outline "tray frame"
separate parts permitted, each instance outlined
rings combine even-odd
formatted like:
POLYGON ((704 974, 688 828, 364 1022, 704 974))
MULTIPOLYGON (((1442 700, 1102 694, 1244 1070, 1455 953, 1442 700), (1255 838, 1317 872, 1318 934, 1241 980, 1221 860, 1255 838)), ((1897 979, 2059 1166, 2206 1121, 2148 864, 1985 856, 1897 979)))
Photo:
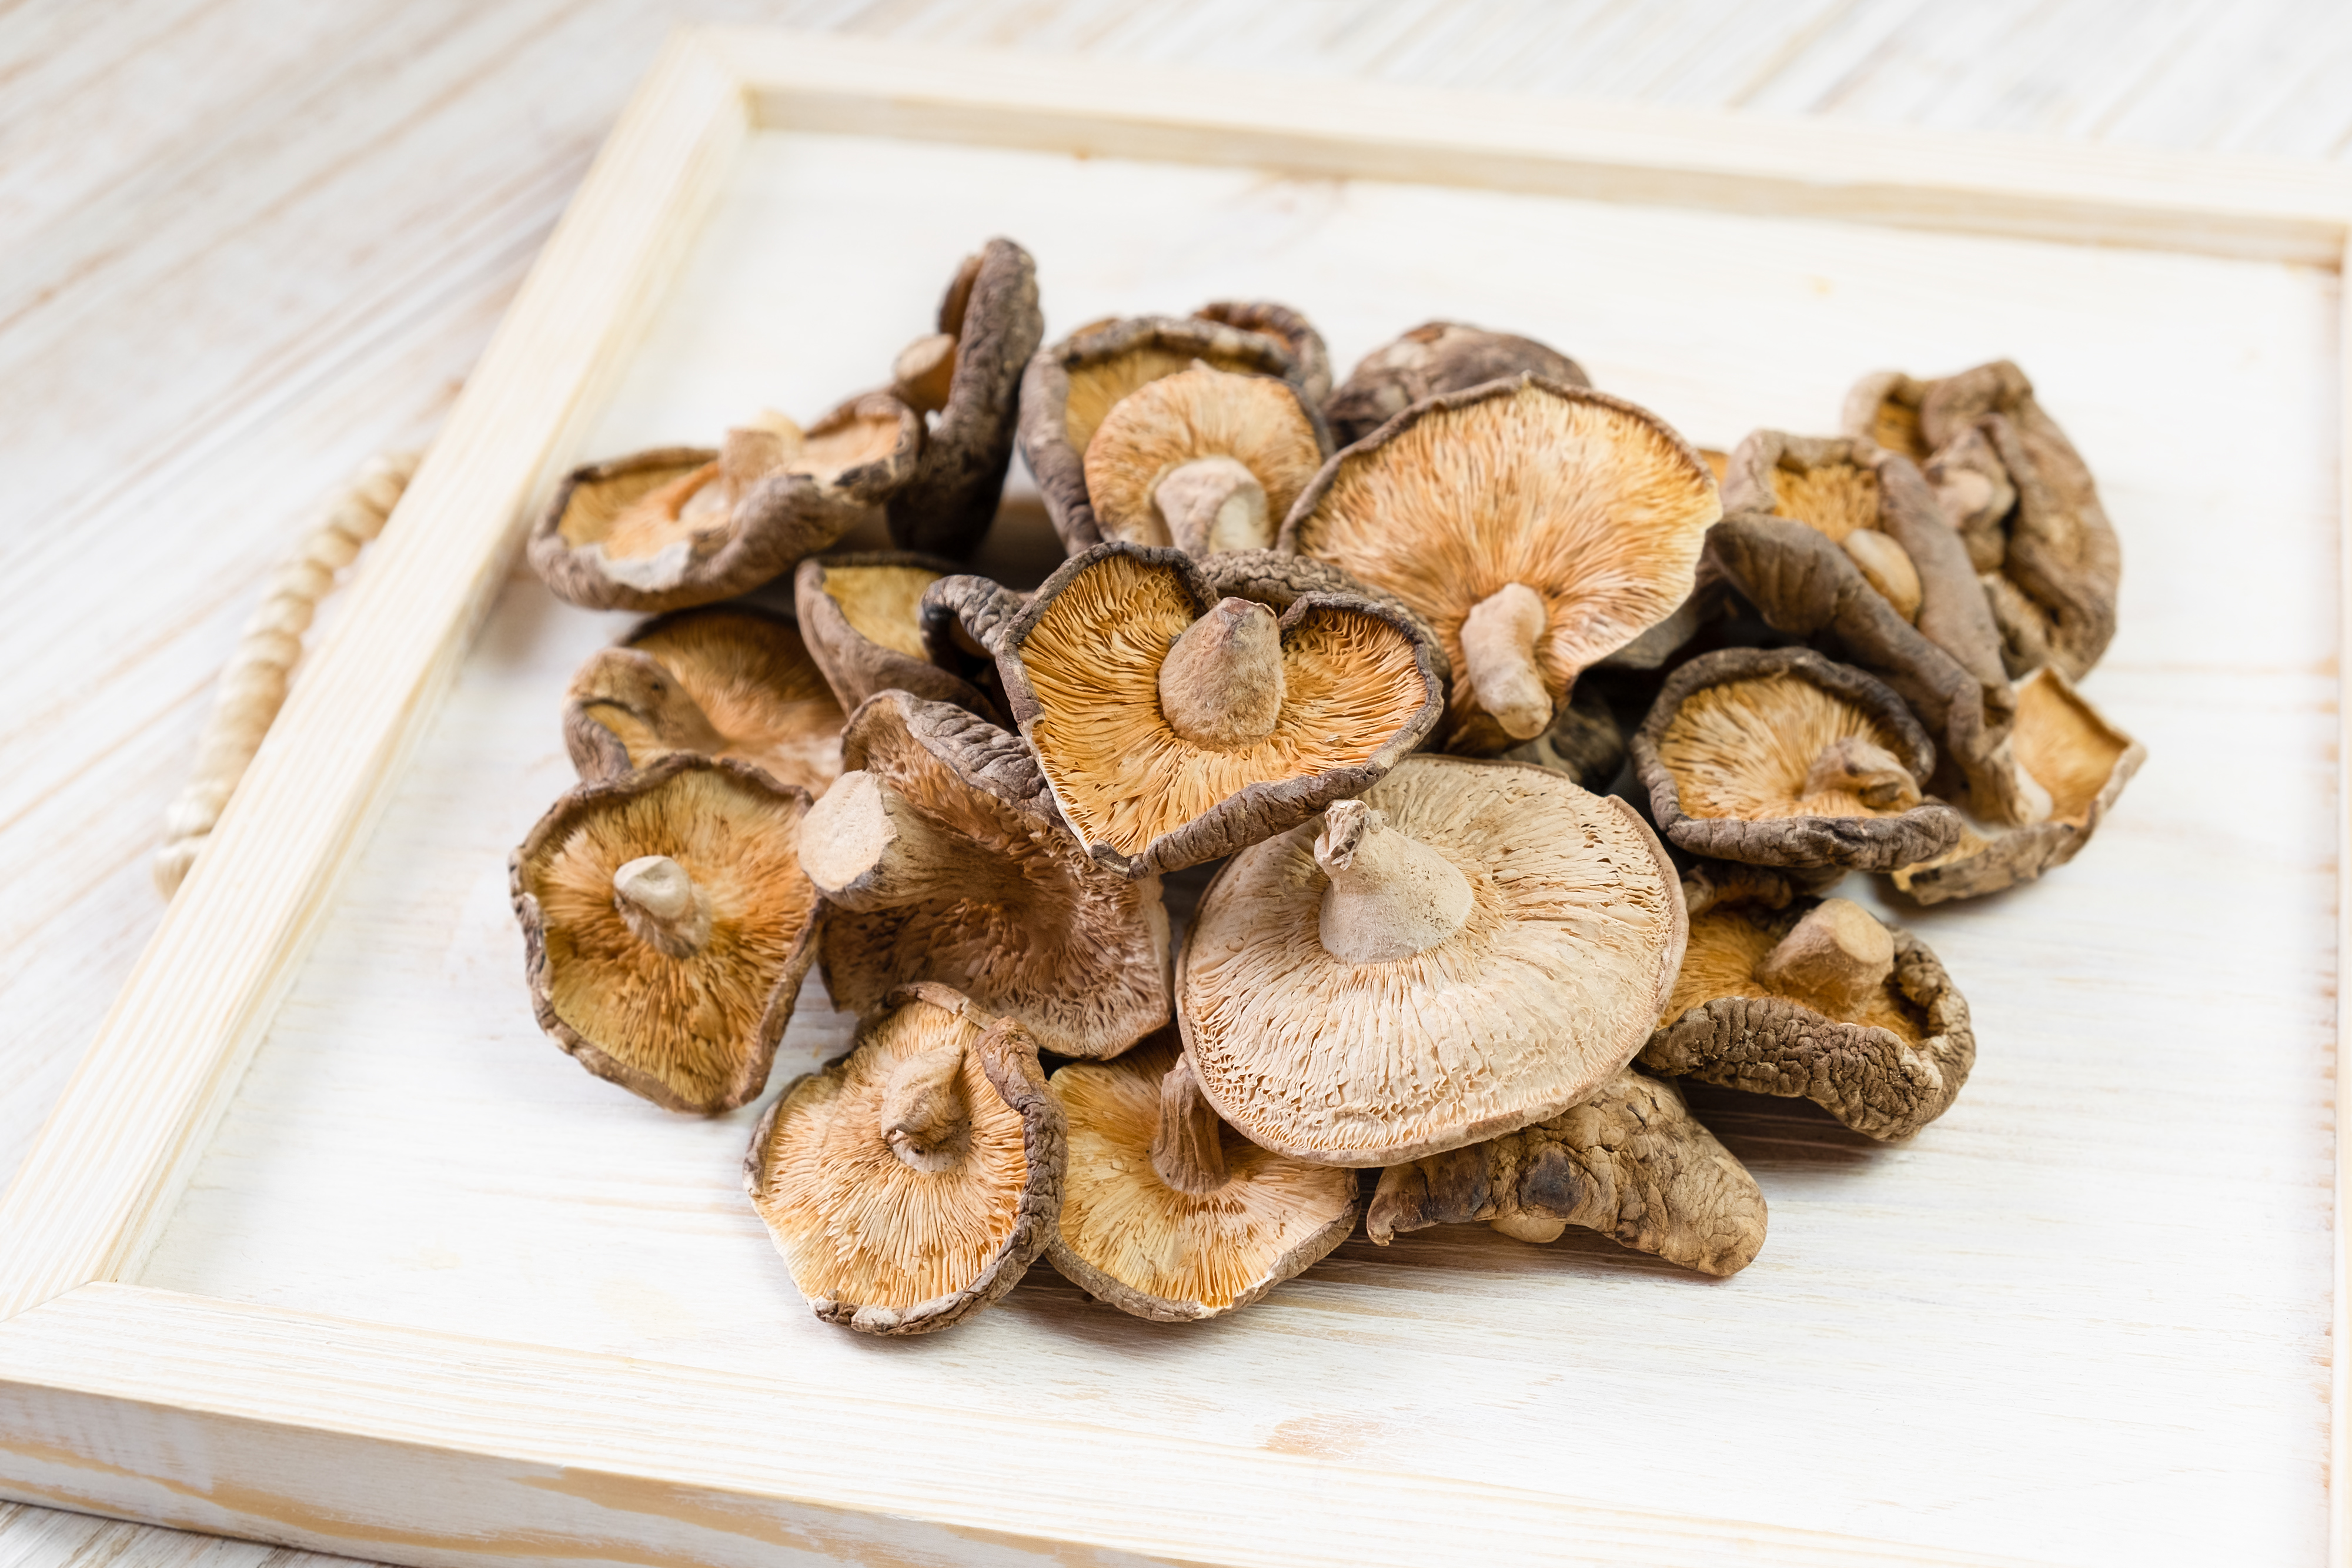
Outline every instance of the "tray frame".
MULTIPOLYGON (((1883 1544, 1356 1470, 1274 1454, 1133 1436, 1110 1453, 1089 1430, 1046 1428, 1011 1454, 970 1419, 793 1391, 839 1437, 823 1472, 786 1471, 734 1440, 774 1393, 682 1369, 208 1300, 129 1283, 160 1232, 515 556, 528 505, 583 436, 754 128, 824 130, 1415 182, 2282 260, 2352 274, 2352 169, 1658 110, 1477 99, 1430 91, 936 51, 764 31, 696 27, 675 34, 632 100, 498 331, 353 591, 0 1206, 0 1496, 357 1555, 442 1564, 529 1558, 754 1563, 790 1548, 825 1561, 1011 1563, 1432 1561, 1454 1544, 1465 1505, 1478 1509, 1481 1554, 1740 1548, 1756 1562, 1885 1561, 1883 1544), (974 1426, 971 1465, 915 1502, 890 1483, 894 1423, 974 1426), (1235 1507, 1156 1518, 1116 1500, 1138 1465, 1173 1469, 1235 1507), (437 1510, 430 1525, 402 1524, 424 1495, 437 1510)), ((2331 1560, 2352 1560, 2352 1364, 2344 1214, 2352 1168, 2336 1159, 2329 1501, 2331 1560)), ((2339 303, 2339 533, 2352 538, 2352 315, 2339 303)), ((2341 766, 2352 732, 2338 702, 2338 954, 2349 937, 2341 766)), ((2352 601, 2352 553, 2339 549, 2339 607, 2352 601)), ((2336 1124, 2344 1126, 2352 1089, 2338 1068, 2336 1124)), ((1904 1562, 1974 1563, 1975 1557, 1907 1551, 1904 1562)))

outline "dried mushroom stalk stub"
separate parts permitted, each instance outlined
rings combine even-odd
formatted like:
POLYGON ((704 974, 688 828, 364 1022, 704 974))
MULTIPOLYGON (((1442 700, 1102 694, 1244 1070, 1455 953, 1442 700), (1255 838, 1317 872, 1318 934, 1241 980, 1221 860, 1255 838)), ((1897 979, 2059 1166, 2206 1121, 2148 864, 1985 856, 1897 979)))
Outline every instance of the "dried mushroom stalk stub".
POLYGON ((1590 1099, 1555 1117, 1485 1143, 1390 1167, 1382 1173, 1366 1218, 1372 1242, 1386 1246, 1396 1234, 1440 1224, 1484 1221, 1502 1234, 1537 1245, 1556 1240, 1570 1224, 1596 1230, 1624 1246, 1710 1275, 1727 1276, 1751 1263, 1764 1244, 1768 1216, 1764 1196, 1748 1172, 1690 1112, 1676 1086, 1625 1068, 1611 1078, 1590 1099))
POLYGON ((1727 897, 1691 917, 1688 950, 1657 1027, 1638 1060, 1648 1070, 1764 1094, 1811 1099, 1856 1132, 1882 1141, 1907 1137, 1943 1113, 1959 1093, 1976 1058, 1968 1007, 1935 955, 1911 933, 1886 925, 1847 899, 1794 899, 1780 909, 1727 897))
POLYGON ((1116 1063, 1075 1063, 1057 1070, 1049 1084, 1066 1118, 1069 1155, 1061 1219, 1047 1253, 1055 1269, 1089 1293, 1131 1314, 1161 1322, 1192 1322, 1219 1316, 1248 1306, 1338 1247, 1353 1229, 1358 1181, 1352 1171, 1286 1158, 1232 1134, 1209 1103, 1171 1041, 1139 1049, 1116 1063))
POLYGON ((1431 321, 1410 330, 1360 360, 1347 380, 1324 402, 1323 413, 1336 440, 1344 446, 1360 441, 1409 407, 1433 397, 1528 374, 1567 386, 1589 389, 1591 381, 1575 361, 1535 340, 1453 322, 1431 321))
POLYGON ((679 751, 737 759, 760 767, 780 781, 819 793, 839 773, 842 710, 793 626, 780 618, 744 606, 728 605, 677 612, 647 622, 619 645, 599 651, 583 663, 567 689, 563 725, 567 751, 583 779, 607 779, 679 751))
POLYGON ((2050 813, 2039 822, 2007 826, 1969 821, 1956 844, 1937 856, 1893 868, 1895 886, 1924 904, 1986 894, 2032 878, 2074 858, 2095 832, 2146 758, 2146 748, 2102 716, 2053 665, 2021 678, 2016 686, 2018 710, 2012 742, 2019 766, 2050 798, 2050 813))
POLYGON ((843 708, 853 709, 882 690, 901 690, 926 700, 951 703, 999 723, 1003 717, 997 704, 977 685, 933 661, 925 638, 920 608, 926 591, 959 570, 942 558, 910 552, 861 552, 810 558, 794 570, 795 612, 812 657, 843 708))
POLYGON ((588 1070, 671 1110, 717 1114, 751 1102, 761 1092, 814 952, 820 905, 797 861, 807 794, 743 763, 677 753, 629 774, 581 785, 557 801, 510 857, 511 898, 526 938, 529 984, 539 1025, 588 1070))
POLYGON ((892 392, 928 421, 928 436, 911 479, 886 501, 891 540, 902 549, 961 558, 977 544, 993 522, 1013 452, 1019 417, 1021 380, 1044 335, 1034 257, 1013 241, 999 237, 963 262, 941 301, 936 333, 909 344, 894 363, 892 392))
POLYGON ((1331 394, 1333 379, 1328 349, 1322 337, 1301 312, 1274 301, 1215 301, 1192 312, 1195 318, 1275 338, 1290 352, 1295 364, 1290 377, 1309 406, 1320 407, 1331 394))
POLYGON ((1169 871, 1234 852, 1372 785, 1428 734, 1442 710, 1444 680, 1418 626, 1375 601, 1317 593, 1301 597, 1278 619, 1265 603, 1240 598, 1212 599, 1195 565, 1181 552, 1110 542, 1067 561, 992 639, 1009 707, 1037 757, 1063 820, 1100 863, 1134 877, 1169 871))
POLYGON ((527 554, 556 596, 586 608, 660 612, 714 602, 759 587, 831 543, 903 488, 913 478, 925 437, 922 418, 893 395, 876 392, 848 400, 805 431, 772 412, 729 433, 720 449, 667 448, 576 469, 566 477, 530 536, 527 554))
POLYGON ((2029 380, 2014 363, 2002 360, 1941 380, 1921 382, 1891 371, 1866 376, 1849 392, 1844 419, 1847 431, 1918 461, 1979 576, 2002 639, 2005 665, 2013 676, 2050 664, 2077 680, 2095 665, 2115 634, 2121 550, 2087 466, 2062 429, 2041 407, 2029 380))
POLYGON ((1188 1058, 1217 1112, 1255 1144, 1311 1163, 1382 1166, 1459 1147, 1559 1114, 1609 1080, 1646 1040, 1680 963, 1685 915, 1664 848, 1631 808, 1537 767, 1423 755, 1408 758, 1360 800, 1335 802, 1322 818, 1234 855, 1205 890, 1177 968, 1178 1010, 1188 1058))
POLYGON ((1318 416, 1293 384, 1276 376, 1226 372, 1197 360, 1191 367, 1147 382, 1110 407, 1087 444, 1082 465, 1088 502, 1100 537, 1154 546, 1174 546, 1196 556, 1269 547, 1282 519, 1331 449, 1318 416))
POLYGON ((1803 648, 1732 648, 1697 656, 1670 675, 1633 745, 1633 763, 1662 834, 1695 854, 1771 865, 1888 870, 1938 855, 1958 841, 1964 824, 1956 810, 1923 793, 1934 768, 1935 747, 1895 692, 1870 676, 1803 648))
POLYGON ((816 1317, 866 1333, 906 1336, 950 1328, 1008 1292, 1054 1235, 1066 1162, 1063 1116, 1044 1079, 1034 1044, 1014 1020, 992 1017, 945 986, 914 985, 894 995, 887 1009, 861 1026, 849 1053, 789 1086, 759 1123, 744 1163, 744 1186, 816 1317))
POLYGON ((1529 376, 1424 401, 1326 464, 1284 525, 1280 548, 1340 565, 1372 589, 1406 602, 1439 636, 1455 674, 1442 745, 1460 754, 1490 755, 1543 733, 1583 670, 1670 615, 1689 597, 1707 528, 1720 513, 1714 480, 1693 450, 1654 415, 1612 397, 1529 376))
POLYGON ((811 811, 802 840, 801 863, 831 907, 820 949, 826 988, 836 1007, 865 1016, 900 985, 920 979, 950 985, 987 1009, 1018 1019, 1043 1050, 1075 1058, 1113 1058, 1170 1021, 1169 926, 1157 878, 1131 879, 1097 865, 1061 826, 1038 765, 1020 738, 961 709, 887 690, 862 705, 843 736, 846 771, 811 811))

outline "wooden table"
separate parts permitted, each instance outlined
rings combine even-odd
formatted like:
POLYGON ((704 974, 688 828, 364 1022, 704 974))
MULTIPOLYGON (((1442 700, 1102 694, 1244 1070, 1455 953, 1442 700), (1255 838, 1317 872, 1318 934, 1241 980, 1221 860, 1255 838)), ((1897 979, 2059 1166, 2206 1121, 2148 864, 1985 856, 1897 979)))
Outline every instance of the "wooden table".
MULTIPOLYGON (((0 1, 0 427, 9 454, 5 552, 24 587, 5 642, 17 699, 0 727, 0 1181, 10 1174, 161 913, 146 869, 163 809, 182 780, 212 683, 270 565, 369 453, 425 442, 670 21, 751 20, 884 37, 1212 65, 1223 60, 1508 93, 1615 97, 1905 123, 2331 158, 2352 156, 2352 8, 2318 0, 2002 0, 1960 8, 1912 0, 1801 0, 1766 8, 1722 0, 1572 0, 1560 4, 1219 0, 808 0, 796 4, 520 0, 305 6, 274 0, 148 0, 99 10, 58 0, 0 1)), ((27 1568, 90 1561, 251 1563, 299 1554, 0 1504, 0 1561, 27 1568)))

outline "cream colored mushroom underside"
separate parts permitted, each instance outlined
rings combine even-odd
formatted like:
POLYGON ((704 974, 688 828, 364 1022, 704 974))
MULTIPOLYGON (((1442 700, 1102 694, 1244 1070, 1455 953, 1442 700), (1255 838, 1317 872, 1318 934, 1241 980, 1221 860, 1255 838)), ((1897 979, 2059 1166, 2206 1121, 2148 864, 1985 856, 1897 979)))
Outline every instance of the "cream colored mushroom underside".
POLYGON ((1682 810, 1690 817, 1756 821, 1800 816, 1848 817, 1900 814, 1874 810, 1853 790, 1834 789, 1808 792, 1804 787, 1812 764, 1825 747, 1844 737, 1860 737, 1900 757, 1902 740, 1860 707, 1790 673, 1719 683, 1685 696, 1658 740, 1658 760, 1675 779, 1682 810))
POLYGON ((922 594, 941 574, 923 568, 896 565, 827 568, 824 580, 824 591, 835 600, 852 629, 867 641, 917 659, 928 660, 929 654, 922 635, 918 610, 922 594))
MULTIPOLYGON (((1661 1028, 1671 1025, 1692 1009, 1723 997, 1786 998, 1818 1011, 1826 1011, 1818 998, 1797 998, 1791 992, 1767 985, 1756 977, 1756 967, 1774 948, 1778 939, 1735 907, 1706 911, 1692 921, 1685 956, 1667 1004, 1656 1019, 1661 1028)), ((1891 978, 1858 1008, 1827 1014, 1844 1021, 1885 1028, 1915 1045, 1922 1037, 1921 1019, 1904 1001, 1891 978)))
POLYGON ((776 474, 805 475, 829 486, 848 470, 886 457, 898 446, 901 427, 898 419, 871 414, 853 414, 797 439, 774 442, 773 462, 736 487, 726 485, 719 461, 690 469, 665 469, 648 485, 639 474, 577 487, 558 529, 575 547, 597 543, 608 559, 631 559, 654 556, 672 546, 728 527, 730 508, 757 480, 776 474))
MULTIPOLYGON (((657 660, 726 742, 715 756, 737 758, 763 768, 779 780, 820 793, 841 770, 840 735, 845 715, 794 629, 768 618, 719 608, 692 612, 634 639, 627 645, 657 660)), ((595 694, 583 693, 594 717, 620 738, 634 768, 646 766, 672 750, 662 736, 618 706, 594 702, 595 694)))

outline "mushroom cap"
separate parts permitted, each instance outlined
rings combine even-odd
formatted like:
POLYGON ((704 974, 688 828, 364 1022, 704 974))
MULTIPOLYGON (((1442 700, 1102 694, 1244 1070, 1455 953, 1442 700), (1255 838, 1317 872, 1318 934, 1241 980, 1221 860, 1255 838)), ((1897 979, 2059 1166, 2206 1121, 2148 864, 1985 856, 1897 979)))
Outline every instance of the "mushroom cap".
POLYGON ((1323 411, 1337 441, 1343 445, 1360 441, 1409 406, 1433 397, 1529 373, 1570 387, 1590 388, 1590 379, 1576 362, 1534 340, 1451 322, 1431 321, 1408 331, 1360 361, 1343 384, 1324 402, 1323 411))
POLYGON ((1640 1065, 1651 1071, 1764 1094, 1811 1099, 1856 1132, 1882 1141, 1907 1137, 1944 1113, 1960 1092, 1973 1065, 1976 1048, 1967 1004, 1931 950, 1907 930, 1886 925, 1895 953, 1892 972, 1858 1005, 1835 1014, 1759 979, 1757 967, 1822 899, 1798 897, 1779 910, 1736 900, 1723 900, 1691 919, 1688 950, 1657 1027, 1639 1056, 1640 1065))
POLYGON ((1214 607, 1198 570, 1182 552, 1108 542, 1065 562, 1009 623, 997 652, 1012 716, 1034 750, 1064 821, 1097 859, 1132 876, 1170 871, 1229 853, 1311 816, 1331 800, 1360 793, 1427 736, 1441 709, 1444 679, 1418 628, 1375 601, 1315 593, 1299 598, 1279 619, 1283 698, 1271 732, 1255 743, 1218 747, 1177 734, 1160 707, 1160 671, 1177 638, 1214 607))
POLYGON ((2051 812, 2042 821, 2011 827, 1967 821, 1957 842, 1940 855, 1893 869, 1895 885, 1925 905, 1995 892, 2072 860, 2088 841, 2146 758, 2146 747, 2116 727, 2084 700, 2055 666, 2045 666, 2017 682, 2018 710, 2012 742, 2019 765, 2050 794, 2051 812))
POLYGON ((883 909, 832 908, 820 950, 828 991, 838 1008, 865 1015, 904 983, 924 979, 950 985, 983 1008, 1019 1019, 1042 1050, 1087 1059, 1117 1056, 1169 1021, 1171 1009, 1168 922, 1157 879, 1133 880, 1097 866, 1060 824, 1040 768, 1019 737, 951 706, 887 690, 866 701, 844 732, 844 762, 876 778, 969 853, 971 873, 955 893, 883 909))
POLYGON ((1275 338, 1291 353, 1296 365, 1291 376, 1308 405, 1319 407, 1330 395, 1333 382, 1328 349, 1320 334, 1302 313, 1274 301, 1214 301, 1192 312, 1195 318, 1275 338))
POLYGON ((620 644, 593 654, 576 673, 567 691, 564 728, 567 750, 583 780, 610 777, 681 750, 739 759, 762 768, 780 781, 820 793, 839 772, 842 711, 791 622, 747 606, 723 605, 677 612, 645 623, 620 644))
POLYGON ((1212 598, 1241 597, 1266 604, 1279 615, 1309 593, 1373 600, 1415 628, 1415 636, 1425 643, 1444 680, 1451 682, 1451 666, 1440 642, 1411 607, 1393 596, 1375 591, 1333 563, 1273 549, 1250 549, 1218 553, 1195 559, 1201 578, 1212 598))
POLYGON ((915 1334, 949 1328, 1008 1292, 1054 1234, 1065 1164, 1063 1115, 1045 1082, 1034 1046, 1015 1021, 991 1017, 946 987, 906 987, 887 1011, 862 1025, 850 1052, 790 1085, 761 1120, 745 1159, 744 1185, 802 1293, 821 1320, 877 1334, 915 1334), (945 1150, 945 1168, 919 1169, 895 1152, 881 1125, 895 1071, 908 1061, 953 1048, 961 1052, 947 1087, 966 1128, 945 1150))
POLYGON ((940 557, 894 551, 811 557, 795 570, 795 613, 812 657, 844 709, 853 709, 879 691, 896 688, 929 700, 950 703, 996 721, 1001 716, 996 705, 975 685, 931 661, 919 610, 927 589, 960 570, 940 557))
POLYGON ((1607 792, 1627 763, 1630 754, 1628 740, 1611 706, 1598 694, 1580 688, 1569 703, 1559 706, 1547 732, 1504 753, 1504 759, 1530 763, 1558 772, 1595 793, 1607 792))
MULTIPOLYGON (((1582 670, 1673 613, 1690 593, 1707 528, 1720 514, 1714 479, 1688 444, 1653 415, 1617 398, 1531 377, 1426 400, 1335 457, 1317 475, 1284 525, 1279 548, 1338 563, 1372 589, 1408 603, 1439 636, 1454 670, 1464 673, 1463 628, 1473 609, 1514 583, 1533 591, 1543 602, 1532 658, 1556 706, 1582 670)), ((1487 755, 1511 744, 1504 729, 1479 706, 1471 680, 1456 679, 1448 709, 1447 749, 1487 755)))
POLYGON ((580 785, 558 800, 510 857, 510 894, 525 936, 534 1013, 541 1027, 590 1071, 669 1109, 713 1114, 740 1106, 760 1094, 814 949, 819 901, 798 863, 799 828, 810 798, 743 762, 678 753, 630 774, 580 785), (638 936, 615 906, 614 873, 629 862, 654 854, 675 861, 709 901, 709 941, 691 956, 670 956, 638 936))
POLYGON ((1286 1158, 1220 1128, 1226 1182, 1205 1195, 1180 1191, 1157 1175, 1150 1152, 1160 1124, 1162 1080, 1179 1058, 1173 1040, 1137 1050, 1116 1062, 1068 1064, 1055 1071, 1049 1085, 1066 1118, 1068 1161, 1060 1221, 1047 1251, 1055 1268, 1090 1294, 1134 1315, 1164 1322, 1195 1322, 1244 1308, 1338 1248, 1354 1228, 1358 1181, 1351 1170, 1286 1158))
POLYGON ((566 477, 530 535, 527 554, 557 597, 588 608, 660 612, 709 603, 757 588, 840 536, 912 479, 925 435, 922 418, 887 392, 871 392, 844 402, 804 433, 775 419, 731 431, 721 449, 665 448, 576 469, 566 477))
POLYGON ((1189 1058, 1217 1112, 1256 1144, 1312 1162, 1355 1166, 1391 1165, 1498 1135, 1565 1111, 1622 1067, 1650 1033, 1680 961, 1685 916, 1663 846, 1631 808, 1532 765, 1411 756, 1360 797, 1402 834, 1441 855, 1466 878, 1475 901, 1466 925, 1407 958, 1350 964, 1327 949, 1318 933, 1327 880, 1313 854, 1317 825, 1307 824, 1234 855, 1206 888, 1177 967, 1178 1011, 1189 1058))
POLYGON ((1172 532, 1155 498, 1160 484, 1178 466, 1202 458, 1228 457, 1240 463, 1264 487, 1270 535, 1326 458, 1330 447, 1319 422, 1297 388, 1279 377, 1220 371, 1203 361, 1150 382, 1114 404, 1095 430, 1084 452, 1083 467, 1088 497, 1100 536, 1149 545, 1192 547, 1172 532))
POLYGON ((1632 746, 1636 774, 1650 793, 1653 816, 1668 840, 1693 853, 1763 864, 1887 870, 1926 859, 1956 842, 1964 826, 1958 812, 1937 800, 1918 798, 1934 770, 1935 747, 1898 696, 1881 682, 1804 648, 1734 648, 1697 656, 1670 676, 1632 746), (1849 739, 1867 742, 1909 775, 1908 804, 1873 806, 1849 783, 1823 781, 1815 774, 1823 753, 1849 739))

